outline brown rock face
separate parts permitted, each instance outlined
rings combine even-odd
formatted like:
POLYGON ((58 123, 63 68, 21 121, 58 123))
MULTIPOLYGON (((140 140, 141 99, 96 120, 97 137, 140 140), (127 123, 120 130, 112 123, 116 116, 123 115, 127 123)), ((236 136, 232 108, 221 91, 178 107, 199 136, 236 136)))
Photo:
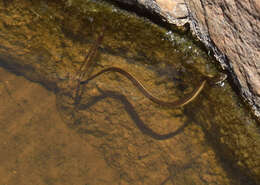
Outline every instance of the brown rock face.
POLYGON ((134 0, 111 0, 117 2, 118 2, 122 4, 136 8, 147 11, 147 10, 151 13, 156 14, 162 17, 163 20, 168 22, 169 23, 174 24, 179 26, 183 25, 188 22, 188 15, 189 15, 187 7, 184 1, 184 0, 134 0))
POLYGON ((240 90, 241 94, 250 104, 258 117, 260 116, 260 48, 260 35, 259 37, 260 29, 260 4, 258 0, 250 1, 242 0, 238 1, 232 0, 228 1, 220 0, 213 1, 207 0, 190 0, 186 2, 190 10, 191 16, 197 20, 197 21, 192 20, 192 24, 193 28, 203 41, 209 46, 213 43, 204 38, 211 38, 214 43, 220 51, 221 53, 225 54, 228 60, 226 59, 216 52, 217 57, 222 62, 222 66, 230 71, 236 84, 240 90))

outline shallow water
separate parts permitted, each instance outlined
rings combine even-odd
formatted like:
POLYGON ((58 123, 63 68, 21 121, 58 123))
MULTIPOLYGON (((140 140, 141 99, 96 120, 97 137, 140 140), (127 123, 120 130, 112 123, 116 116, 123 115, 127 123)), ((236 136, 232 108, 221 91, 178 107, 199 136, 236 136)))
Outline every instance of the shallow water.
MULTIPOLYGON (((25 76, 31 80, 38 81, 56 94, 55 105, 45 106, 58 111, 54 115, 60 117, 62 122, 53 123, 53 133, 57 132, 57 123, 66 125, 70 131, 97 150, 102 157, 92 160, 103 160, 111 171, 104 182, 95 180, 101 175, 97 172, 69 173, 71 183, 82 184, 82 179, 87 178, 88 184, 108 184, 108 180, 114 184, 233 184, 254 183, 251 176, 259 174, 259 161, 257 157, 259 153, 259 134, 257 130, 256 121, 251 117, 250 113, 233 91, 227 81, 223 87, 215 87, 207 86, 194 102, 182 108, 172 109, 163 107, 155 104, 146 98, 125 78, 121 74, 109 73, 105 74, 95 79, 86 85, 79 105, 75 106, 73 96, 75 88, 76 75, 88 52, 103 31, 104 38, 98 49, 97 56, 91 60, 94 65, 88 72, 88 76, 108 67, 119 67, 129 72, 144 84, 150 92, 161 99, 172 100, 181 98, 184 94, 188 93, 200 83, 204 75, 214 75, 219 73, 214 64, 214 60, 202 49, 195 44, 188 36, 159 27, 144 19, 120 10, 105 3, 73 1, 67 1, 67 6, 47 1, 33 4, 24 1, 18 8, 11 5, 1 9, 1 14, 4 18, 0 25, 6 29, 0 35, 2 45, 0 49, 2 65, 25 76), (235 170, 238 165, 241 169, 235 170)), ((64 172, 70 170, 70 165, 65 165, 57 168, 56 175, 46 173, 34 176, 40 184, 48 184, 45 179, 51 179, 52 184, 59 184, 64 177, 64 172)), ((70 154, 71 161, 80 160, 84 152, 77 156, 72 155, 78 151, 73 149, 70 154)), ((49 170, 54 163, 50 162, 43 167, 49 170)), ((42 154, 52 155, 52 150, 44 150, 42 154)), ((29 177, 24 179, 24 184, 34 180, 29 177)), ((46 138, 48 147, 52 142, 52 138, 46 138)), ((44 159, 35 155, 37 163, 44 159)), ((41 120, 39 125, 44 125, 47 120, 41 120)), ((40 99, 34 102, 36 105, 44 100, 40 99)), ((80 141, 73 144, 80 148, 80 141)), ((92 150, 88 150, 86 156, 91 155, 92 150)), ((2 91, 6 93, 6 88, 2 85, 2 91)), ((6 107, 2 114, 9 109, 6 102, 6 107)), ((28 159, 31 152, 23 158, 28 159)), ((18 166, 22 166, 26 163, 19 163, 18 166)), ((0 81, 6 80, 4 75, 0 81)), ((86 166, 91 162, 85 161, 86 166)), ((18 102, 22 106, 25 102, 18 102)), ((7 133, 9 128, 3 130, 7 133)))

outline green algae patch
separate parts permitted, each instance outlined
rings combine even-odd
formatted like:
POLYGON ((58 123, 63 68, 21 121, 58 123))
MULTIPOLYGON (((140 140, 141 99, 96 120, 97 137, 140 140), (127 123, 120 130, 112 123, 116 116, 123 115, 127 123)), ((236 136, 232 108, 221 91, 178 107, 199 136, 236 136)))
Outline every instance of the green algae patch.
POLYGON ((176 31, 160 27, 145 19, 121 10, 102 1, 67 1, 63 4, 51 1, 34 1, 30 2, 24 0, 6 5, 0 0, 0 59, 2 65, 17 73, 21 74, 31 80, 39 82, 56 93, 56 103, 60 116, 66 125, 100 151, 109 167, 117 170, 120 177, 114 184, 159 184, 165 181, 172 181, 176 184, 239 184, 259 177, 259 133, 256 122, 234 93, 228 83, 223 87, 214 87, 207 85, 195 101, 183 108, 175 109, 170 109, 154 104, 147 99, 128 81, 121 75, 113 73, 103 75, 87 84, 79 106, 75 108, 72 95, 74 91, 71 81, 75 80, 78 71, 90 49, 95 43, 99 35, 103 32, 104 38, 98 49, 96 57, 92 58, 94 65, 87 76, 94 74, 103 69, 114 66, 124 69, 140 80, 149 91, 161 99, 170 100, 178 99, 199 85, 204 75, 216 75, 219 71, 214 64, 213 59, 187 36, 181 35, 176 31), (173 133, 166 139, 161 139, 169 133, 173 133), (230 163, 224 164, 225 159, 230 163))

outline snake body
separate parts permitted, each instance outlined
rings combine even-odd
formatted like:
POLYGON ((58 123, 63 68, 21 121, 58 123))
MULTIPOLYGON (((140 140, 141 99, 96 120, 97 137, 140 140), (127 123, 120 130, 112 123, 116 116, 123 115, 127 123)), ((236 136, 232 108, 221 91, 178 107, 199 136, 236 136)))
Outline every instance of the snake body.
POLYGON ((160 105, 173 108, 181 107, 189 103, 195 99, 203 89, 206 83, 210 81, 212 82, 216 80, 217 78, 217 81, 213 83, 219 83, 225 80, 226 79, 226 75, 225 74, 221 74, 220 77, 213 78, 205 77, 202 81, 199 86, 194 89, 193 91, 182 98, 178 100, 174 101, 164 101, 159 99, 154 96, 143 86, 141 82, 140 82, 129 73, 122 69, 117 67, 109 67, 88 78, 87 80, 80 82, 80 84, 86 84, 90 81, 99 76, 107 72, 115 72, 119 73, 129 79, 144 95, 146 97, 152 101, 153 102, 160 105))

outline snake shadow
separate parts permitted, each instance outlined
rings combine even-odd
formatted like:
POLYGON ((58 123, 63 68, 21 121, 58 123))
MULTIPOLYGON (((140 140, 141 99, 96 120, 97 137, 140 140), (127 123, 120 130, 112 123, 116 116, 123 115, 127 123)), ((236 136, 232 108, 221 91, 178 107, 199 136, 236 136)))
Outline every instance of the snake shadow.
POLYGON ((181 127, 174 131, 166 134, 161 134, 157 133, 148 127, 140 118, 138 114, 133 106, 127 99, 125 96, 115 91, 111 91, 105 90, 107 91, 100 90, 98 87, 98 90, 102 93, 101 95, 92 97, 92 98, 89 102, 85 104, 81 104, 79 107, 79 110, 82 110, 87 109, 94 105, 100 101, 107 98, 112 98, 120 101, 124 106, 125 111, 126 111, 139 130, 144 134, 149 136, 157 140, 165 140, 173 137, 177 135, 183 131, 185 127, 189 124, 189 121, 186 121, 181 127))

